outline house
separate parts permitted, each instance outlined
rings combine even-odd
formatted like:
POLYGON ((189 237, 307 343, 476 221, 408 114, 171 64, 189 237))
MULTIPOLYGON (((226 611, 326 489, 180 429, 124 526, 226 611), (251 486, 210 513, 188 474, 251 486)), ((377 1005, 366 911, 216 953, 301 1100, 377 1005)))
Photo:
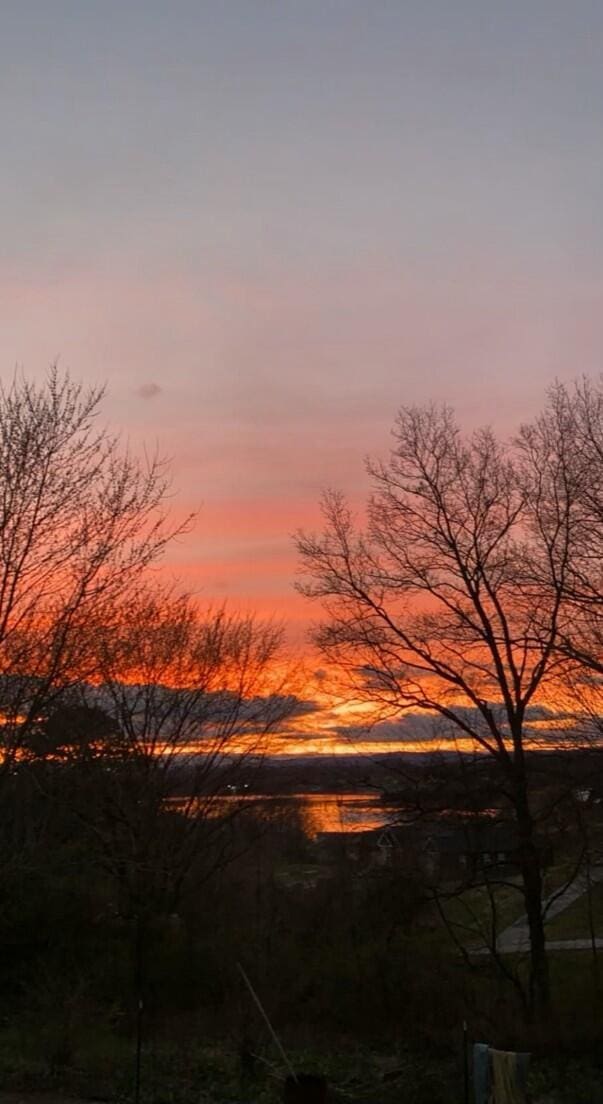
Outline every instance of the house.
POLYGON ((343 861, 357 862, 370 860, 373 844, 373 832, 332 831, 318 833, 315 838, 315 848, 318 860, 323 862, 332 863, 343 861))
MULTIPOLYGON (((515 825, 511 822, 482 818, 462 819, 442 818, 389 825, 375 830, 355 832, 328 832, 318 834, 315 843, 318 861, 332 863, 346 861, 362 865, 364 869, 372 867, 390 867, 421 874, 429 880, 440 883, 465 881, 486 876, 512 875, 518 871, 520 862, 520 845, 515 825)), ((546 866, 551 860, 551 844, 541 836, 539 843, 542 861, 546 866)))
MULTIPOLYGON (((441 881, 464 879, 482 874, 511 873, 520 866, 520 846, 516 827, 510 822, 492 821, 486 817, 467 821, 450 820, 420 821, 410 824, 389 826, 379 832, 375 841, 376 861, 381 865, 405 865, 411 861, 429 877, 441 881)), ((549 841, 541 837, 539 844, 542 861, 546 864, 551 861, 551 847, 549 841)))

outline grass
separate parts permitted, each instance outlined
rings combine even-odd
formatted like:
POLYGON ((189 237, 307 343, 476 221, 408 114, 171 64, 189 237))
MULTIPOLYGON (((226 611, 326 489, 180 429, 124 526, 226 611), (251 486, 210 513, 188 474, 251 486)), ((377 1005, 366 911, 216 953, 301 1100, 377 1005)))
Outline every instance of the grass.
MULTIPOLYGON (((588 895, 585 893, 550 921, 546 927, 547 939, 554 940, 590 938, 590 928, 588 916, 588 895)), ((594 928, 596 936, 603 937, 603 883, 599 882, 593 886, 591 896, 594 928)))
MULTIPOLYGON (((277 1104, 281 1100, 285 1072, 270 1046, 257 1046, 254 1059, 245 1066, 237 1049, 225 1042, 212 1043, 191 1038, 184 1042, 161 1040, 145 1047, 142 1055, 141 1104, 231 1104, 243 1100, 259 1104, 277 1104)), ((399 1046, 380 1052, 347 1039, 338 1046, 321 1046, 318 1039, 312 1046, 287 1046, 294 1070, 324 1075, 328 1082, 332 1099, 340 1104, 398 1104, 402 1085, 406 1104, 444 1104, 461 1099, 460 1062, 445 1054, 418 1053, 399 1046)), ((36 1039, 19 1039, 14 1032, 0 1034, 0 1074, 3 1090, 29 1094, 40 1090, 75 1098, 114 1101, 118 1104, 130 1104, 134 1096, 134 1049, 132 1041, 107 1036, 79 1050, 77 1066, 53 1073, 43 1059, 34 1058, 36 1039)))
MULTIPOLYGON (((446 903, 446 912, 451 924, 457 928, 463 942, 481 941, 486 933, 489 937, 492 911, 488 891, 483 887, 471 889, 446 903)), ((584 894, 546 924, 546 937, 550 940, 590 939, 590 929, 588 919, 588 897, 584 894)), ((525 914, 525 906, 518 881, 517 887, 503 886, 492 887, 496 905, 497 929, 498 935, 525 914)), ((595 934, 603 939, 603 882, 599 882, 592 887, 592 905, 595 934)), ((571 872, 566 863, 548 870, 546 876, 545 897, 549 896, 565 883, 571 872)))
MULTIPOLYGON (((287 1049, 295 1071, 322 1074, 328 1082, 332 1104, 423 1104, 460 1104, 463 1099, 462 1058, 459 1046, 455 1052, 410 1049, 402 1042, 380 1050, 342 1036, 338 1043, 314 1040, 306 1045, 288 1042, 287 1049)), ((235 1104, 236 1100, 260 1104, 278 1104, 282 1099, 283 1069, 269 1044, 258 1045, 254 1050, 258 1057, 245 1069, 233 1044, 190 1038, 176 1042, 164 1039, 144 1048, 142 1058, 141 1104, 235 1104)), ((134 1096, 132 1041, 104 1035, 85 1045, 79 1055, 80 1066, 52 1076, 31 1058, 37 1039, 24 1039, 6 1030, 0 1034, 0 1070, 3 1092, 16 1094, 28 1104, 27 1094, 42 1090, 51 1091, 53 1099, 103 1100, 131 1104, 134 1096), (21 1045, 29 1054, 18 1054, 21 1045)), ((594 1047, 581 1054, 562 1052, 550 1057, 533 1055, 529 1080, 532 1100, 556 1104, 592 1104, 603 1099, 603 1066, 594 1047)), ((573 975, 582 973, 583 961, 575 955, 573 975)), ((566 974, 568 955, 558 966, 566 974)))
MULTIPOLYGON (((449 924, 463 945, 468 947, 488 944, 491 938, 492 912, 492 904, 486 887, 474 887, 442 903, 449 924)), ((515 886, 492 886, 492 895, 495 905, 496 929, 499 934, 525 912, 523 898, 519 885, 515 886)))

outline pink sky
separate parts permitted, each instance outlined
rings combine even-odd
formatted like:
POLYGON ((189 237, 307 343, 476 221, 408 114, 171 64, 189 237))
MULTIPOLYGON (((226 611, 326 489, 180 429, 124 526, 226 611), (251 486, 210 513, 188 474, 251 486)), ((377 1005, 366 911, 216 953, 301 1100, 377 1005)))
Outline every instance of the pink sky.
POLYGON ((118 259, 111 274, 89 272, 56 281, 31 279, 3 283, 2 300, 7 320, 0 337, 1 361, 40 375, 55 356, 79 378, 108 383, 107 419, 137 446, 155 444, 172 458, 175 511, 198 510, 196 526, 169 554, 169 566, 206 598, 225 600, 292 620, 295 637, 310 611, 292 589, 296 566, 291 534, 299 527, 316 526, 321 489, 340 486, 359 504, 367 487, 362 458, 369 452, 387 452, 394 414, 399 403, 437 399, 453 403, 466 426, 492 421, 505 431, 536 412, 548 381, 597 367, 603 339, 598 285, 494 277, 486 259, 482 261, 482 278, 447 274, 431 284, 387 271, 341 272, 335 291, 326 284, 304 282, 298 272, 270 284, 213 279, 211 301, 203 300, 194 281, 181 273, 162 273, 160 278, 121 271, 118 259))

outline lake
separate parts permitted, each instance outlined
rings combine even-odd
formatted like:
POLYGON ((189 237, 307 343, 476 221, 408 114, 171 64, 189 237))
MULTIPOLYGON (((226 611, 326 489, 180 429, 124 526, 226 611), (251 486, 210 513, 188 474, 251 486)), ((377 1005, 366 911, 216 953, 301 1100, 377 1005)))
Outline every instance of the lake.
POLYGON ((291 802, 302 806, 305 816, 308 832, 314 836, 323 832, 355 832, 381 828, 391 819, 391 810, 380 802, 379 795, 371 792, 361 793, 353 793, 299 793, 274 799, 280 802, 291 802))
MULTIPOLYGON (((254 794, 244 795, 239 794, 221 795, 210 800, 217 814, 229 807, 242 802, 268 810, 300 809, 303 814, 307 833, 314 837, 323 832, 357 832, 378 829, 392 820, 393 810, 381 802, 379 794, 372 791, 360 792, 302 792, 287 794, 263 795, 254 794)), ((174 805, 183 805, 183 799, 172 799, 174 805)))

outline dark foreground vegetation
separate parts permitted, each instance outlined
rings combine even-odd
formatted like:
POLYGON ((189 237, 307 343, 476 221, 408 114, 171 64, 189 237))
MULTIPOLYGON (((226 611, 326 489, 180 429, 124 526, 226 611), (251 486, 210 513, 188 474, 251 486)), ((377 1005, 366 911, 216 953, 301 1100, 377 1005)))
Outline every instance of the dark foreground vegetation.
POLYGON ((3 788, 0 971, 2 978, 0 1066, 5 1089, 54 1088, 95 1099, 135 1098, 137 1041, 140 1045, 140 1093, 143 1101, 278 1100, 286 1069, 241 979, 237 963, 244 965, 295 1067, 323 1072, 342 1100, 440 1102, 463 1099, 462 1022, 467 1020, 470 1038, 534 1052, 533 1087, 539 1094, 554 1086, 559 1100, 594 1101, 603 1095, 601 1008, 589 951, 550 955, 556 1014, 546 1028, 527 1022, 517 992, 490 957, 468 962, 450 939, 416 861, 383 864, 355 861, 342 853, 324 859, 305 831, 302 808, 295 814, 290 802, 239 809, 196 826, 194 859, 189 862, 190 817, 157 805, 138 764, 111 762, 100 755, 91 761, 29 763, 15 770, 3 788), (130 794, 128 818, 113 817, 115 792, 130 794), (145 824, 145 836, 132 848, 136 824, 145 824))

